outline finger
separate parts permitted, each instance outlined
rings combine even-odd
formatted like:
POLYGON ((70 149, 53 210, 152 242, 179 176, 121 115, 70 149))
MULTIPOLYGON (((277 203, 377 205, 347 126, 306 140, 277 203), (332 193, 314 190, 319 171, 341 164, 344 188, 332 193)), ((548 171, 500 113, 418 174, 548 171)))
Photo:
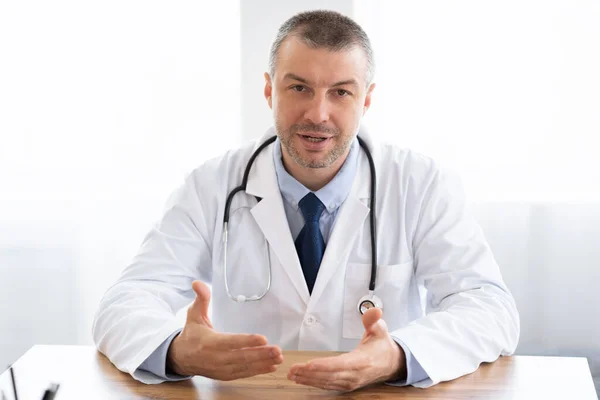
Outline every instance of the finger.
POLYGON ((277 371, 277 365, 271 365, 263 367, 245 370, 245 371, 234 373, 228 373, 227 377, 221 379, 224 380, 231 381, 235 379, 239 379, 248 378, 258 375, 267 374, 277 371))
POLYGON ((229 365, 225 370, 228 375, 237 378, 241 376, 245 377, 252 376, 263 373, 270 372, 274 371, 281 362, 275 363, 276 360, 270 359, 272 360, 262 360, 250 363, 245 363, 229 365))
POLYGON ((319 381, 342 382, 356 382, 360 379, 361 375, 361 371, 342 371, 332 372, 310 371, 299 371, 297 374, 290 377, 290 380, 297 381, 298 379, 319 381))
POLYGON ((290 374, 297 374, 298 371, 311 371, 332 372, 354 370, 359 370, 368 365, 369 361, 365 355, 359 352, 354 351, 337 356, 314 359, 304 364, 294 364, 290 369, 290 374))
POLYGON ((366 332, 373 334, 381 333, 381 329, 378 325, 378 321, 380 321, 382 317, 382 310, 379 308, 371 308, 365 312, 362 316, 362 321, 366 332))
POLYGON ((276 346, 266 346, 264 347, 252 348, 230 351, 216 351, 212 352, 212 356, 216 365, 222 365, 223 366, 241 364, 247 364, 265 360, 269 360, 273 363, 280 364, 283 360, 283 356, 280 349, 276 346))
POLYGON ((273 372, 271 367, 275 367, 283 362, 283 356, 280 351, 272 352, 272 348, 253 349, 235 351, 225 351, 208 350, 203 352, 201 357, 198 361, 198 366, 195 374, 215 379, 225 380, 229 380, 242 375, 247 376, 252 376, 260 373, 273 372), (246 357, 238 357, 237 359, 227 358, 229 353, 246 353, 246 357), (248 353, 261 353, 259 354, 251 354, 248 357, 248 353), (273 354, 279 354, 274 357, 273 354))
POLYGON ((306 386, 310 386, 326 390, 329 390, 345 392, 354 390, 359 387, 357 383, 351 381, 335 380, 335 381, 327 379, 314 379, 303 377, 299 377, 294 381, 298 384, 301 384, 306 386))
POLYGON ((188 320, 192 320, 195 322, 207 325, 213 328, 212 324, 208 316, 208 311, 210 300, 211 295, 210 290, 207 285, 200 281, 197 280, 192 282, 192 288, 196 294, 196 298, 188 310, 188 320))
POLYGON ((206 344, 207 348, 218 350, 236 350, 246 348, 250 348, 267 345, 267 340, 265 336, 254 334, 240 334, 218 333, 209 339, 206 344))
POLYGON ((303 368, 289 372, 287 377, 289 380, 296 381, 299 379, 305 380, 328 381, 344 381, 353 382, 357 381, 362 377, 363 371, 362 369, 351 370, 323 371, 314 370, 303 368))

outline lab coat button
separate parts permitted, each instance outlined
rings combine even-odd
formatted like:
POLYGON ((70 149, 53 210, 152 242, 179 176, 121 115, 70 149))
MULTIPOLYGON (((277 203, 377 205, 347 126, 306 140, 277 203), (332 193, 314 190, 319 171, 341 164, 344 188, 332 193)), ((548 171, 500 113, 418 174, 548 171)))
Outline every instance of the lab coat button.
POLYGON ((308 316, 305 321, 305 323, 309 326, 311 326, 315 324, 316 320, 313 316, 308 316))

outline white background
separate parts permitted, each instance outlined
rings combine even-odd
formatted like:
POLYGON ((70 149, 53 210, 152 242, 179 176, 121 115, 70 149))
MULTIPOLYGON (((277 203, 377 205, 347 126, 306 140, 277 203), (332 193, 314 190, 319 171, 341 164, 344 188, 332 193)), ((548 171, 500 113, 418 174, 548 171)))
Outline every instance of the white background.
POLYGON ((240 18, 238 1, 220 1, 209 4, 193 1, 170 3, 155 1, 0 1, 0 369, 27 350, 34 343, 91 343, 91 323, 100 297, 132 257, 153 223, 159 218, 168 196, 194 167, 240 142, 240 18))

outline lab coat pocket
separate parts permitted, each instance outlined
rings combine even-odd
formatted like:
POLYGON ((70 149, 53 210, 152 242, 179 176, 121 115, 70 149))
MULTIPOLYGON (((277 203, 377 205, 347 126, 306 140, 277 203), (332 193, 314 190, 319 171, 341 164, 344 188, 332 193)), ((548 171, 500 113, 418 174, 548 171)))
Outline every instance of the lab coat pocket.
MULTIPOLYGON (((383 308, 383 318, 391 330, 404 324, 408 319, 408 309, 409 291, 413 275, 413 260, 403 263, 378 267, 374 294, 381 299, 383 308)), ((361 339, 364 332, 361 315, 358 310, 358 304, 361 297, 367 295, 371 270, 371 264, 358 264, 348 263, 346 270, 344 293, 343 337, 350 339, 361 339)))

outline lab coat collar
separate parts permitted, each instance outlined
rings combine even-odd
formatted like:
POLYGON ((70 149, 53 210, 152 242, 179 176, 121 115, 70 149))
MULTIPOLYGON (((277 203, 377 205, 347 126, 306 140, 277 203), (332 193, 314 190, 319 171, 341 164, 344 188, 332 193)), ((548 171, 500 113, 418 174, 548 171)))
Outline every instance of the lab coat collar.
MULTIPOLYGON (((311 297, 304 278, 285 213, 282 196, 279 190, 273 159, 273 143, 258 155, 248 177, 246 192, 262 199, 251 211, 257 224, 262 231, 298 293, 309 310, 318 306, 318 300, 323 293, 327 284, 352 248, 355 238, 363 224, 369 212, 368 201, 370 190, 370 172, 368 160, 364 151, 360 152, 355 180, 350 193, 340 208, 320 268, 311 297)), ((255 145, 254 151, 266 140, 275 134, 271 128, 255 145)), ((374 149, 371 140, 360 130, 359 135, 365 142, 370 149, 374 149)), ((376 156, 376 151, 371 150, 374 160, 376 156)))
MULTIPOLYGON (((350 193, 339 209, 325 252, 312 293, 309 299, 308 311, 319 308, 321 299, 328 284, 336 273, 345 263, 351 250, 355 245, 356 237, 361 230, 370 211, 369 203, 371 182, 371 177, 368 159, 362 148, 359 153, 356 175, 350 193)), ((365 143, 370 151, 376 167, 379 155, 376 147, 365 129, 361 126, 358 135, 365 143)))
MULTIPOLYGON (((279 190, 273 159, 273 143, 264 149, 257 157, 249 174, 246 191, 250 195, 256 196, 262 199, 251 210, 252 215, 268 242, 271 250, 276 256, 306 307, 310 297, 288 223, 283 203, 283 199, 279 190)), ((255 145, 253 152, 266 140, 275 135, 272 127, 255 145)))

